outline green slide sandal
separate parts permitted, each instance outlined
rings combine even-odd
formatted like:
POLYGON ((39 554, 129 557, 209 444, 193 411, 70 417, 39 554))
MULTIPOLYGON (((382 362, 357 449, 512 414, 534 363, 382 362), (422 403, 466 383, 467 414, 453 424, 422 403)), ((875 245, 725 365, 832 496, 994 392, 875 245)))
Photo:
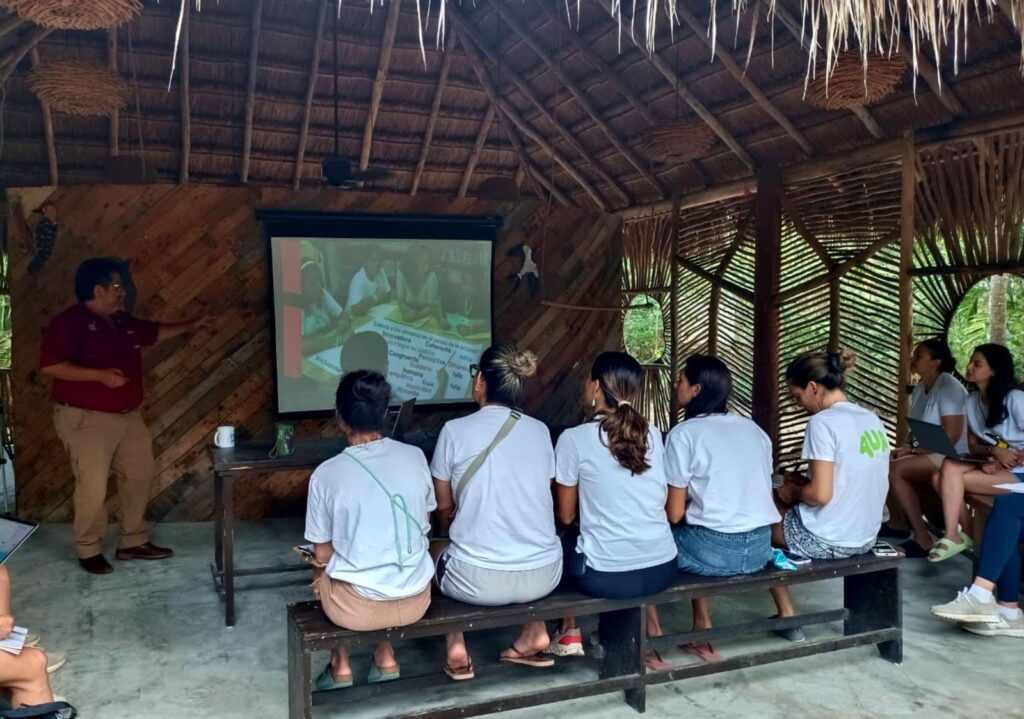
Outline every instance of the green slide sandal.
POLYGON ((331 673, 331 666, 329 662, 315 681, 315 689, 318 691, 325 691, 348 688, 353 686, 353 679, 351 674, 344 675, 341 681, 335 681, 331 673))
POLYGON ((938 540, 928 555, 928 561, 934 563, 944 561, 965 551, 973 548, 973 540, 962 531, 960 535, 962 542, 957 543, 945 538, 938 540))
POLYGON ((396 665, 392 667, 388 667, 384 672, 375 665, 373 665, 369 673, 367 681, 371 684, 392 681, 396 680, 400 678, 400 666, 396 665))

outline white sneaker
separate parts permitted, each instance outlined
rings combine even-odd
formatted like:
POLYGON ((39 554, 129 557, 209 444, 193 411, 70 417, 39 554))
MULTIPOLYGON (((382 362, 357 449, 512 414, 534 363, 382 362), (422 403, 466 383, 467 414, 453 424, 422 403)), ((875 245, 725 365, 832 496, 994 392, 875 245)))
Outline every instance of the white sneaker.
POLYGON ((47 660, 47 671, 50 675, 55 672, 65 665, 67 661, 67 656, 65 652, 62 651, 46 652, 47 660))
POLYGON ((550 655, 564 657, 574 656, 575 657, 581 657, 585 656, 582 641, 581 632, 579 628, 575 628, 564 632, 556 632, 544 653, 550 655))
POLYGON ((948 603, 931 607, 931 613, 943 619, 961 623, 990 623, 997 622, 1000 617, 998 606, 994 599, 984 603, 972 595, 966 589, 958 593, 956 599, 948 603))
POLYGON ((1004 636, 1024 638, 1024 615, 1020 615, 1015 619, 1007 619, 1004 615, 1000 614, 997 620, 991 623, 967 623, 962 625, 962 628, 969 632, 983 636, 1004 636))

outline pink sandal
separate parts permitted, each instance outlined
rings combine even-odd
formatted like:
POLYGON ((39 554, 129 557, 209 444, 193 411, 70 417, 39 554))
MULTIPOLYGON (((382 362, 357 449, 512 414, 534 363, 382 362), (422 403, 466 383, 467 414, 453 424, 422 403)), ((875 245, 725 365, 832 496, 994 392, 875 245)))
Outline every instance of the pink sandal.
POLYGON ((724 661, 724 657, 716 651, 708 641, 683 644, 679 647, 686 653, 694 656, 706 663, 712 663, 724 661))

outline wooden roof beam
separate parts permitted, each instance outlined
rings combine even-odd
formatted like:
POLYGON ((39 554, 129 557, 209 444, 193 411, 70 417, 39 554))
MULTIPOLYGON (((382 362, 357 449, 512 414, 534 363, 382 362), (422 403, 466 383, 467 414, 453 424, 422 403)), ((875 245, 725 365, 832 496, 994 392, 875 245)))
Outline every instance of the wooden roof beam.
MULTIPOLYGON (((942 105, 956 118, 966 117, 969 113, 948 82, 943 86, 938 69, 919 47, 917 54, 917 64, 918 72, 924 79, 942 105)), ((914 65, 914 56, 907 33, 903 31, 900 43, 900 52, 913 70, 914 65)))
POLYGON ((514 150, 520 159, 519 168, 523 169, 533 180, 536 184, 548 192, 563 206, 574 206, 573 202, 554 184, 553 178, 546 177, 541 169, 530 159, 523 142, 515 128, 506 123, 504 127, 514 150))
MULTIPOLYGON (((801 26, 785 7, 780 0, 776 0, 775 14, 787 29, 795 40, 806 51, 811 43, 802 30, 801 26)), ((871 135, 877 139, 886 139, 886 134, 865 106, 859 104, 848 108, 862 123, 871 135)))
POLYGON ((0 58, 0 89, 4 86, 19 64, 51 31, 39 26, 34 26, 22 35, 20 42, 12 48, 0 58))
MULTIPOLYGON (((59 178, 53 121, 52 113, 49 104, 40 100, 43 122, 43 129, 48 161, 50 184, 56 187, 59 183, 59 178)), ((30 52, 31 63, 34 70, 40 65, 40 57, 37 48, 33 48, 30 52)))
MULTIPOLYGON (((118 74, 118 27, 108 28, 106 41, 107 51, 107 67, 113 74, 118 74)), ((114 108, 109 116, 108 125, 108 141, 109 153, 111 157, 119 155, 119 110, 114 108)))
POLYGON ((1 38, 21 27, 26 21, 16 14, 11 14, 0 23, 0 38, 1 38))
MULTIPOLYGON (((463 37, 471 39, 482 53, 498 68, 502 77, 509 79, 538 110, 543 118, 551 124, 574 150, 591 166, 602 181, 627 205, 632 204, 632 200, 618 183, 580 142, 576 133, 571 132, 564 124, 558 121, 542 100, 525 80, 505 64, 503 60, 480 35, 477 29, 465 21, 453 5, 448 5, 448 18, 459 31, 463 37)), ((466 47, 465 40, 462 47, 466 47)))
MULTIPOLYGON (((604 199, 577 169, 575 165, 562 156, 543 136, 528 124, 506 98, 499 95, 483 63, 483 59, 479 53, 476 46, 466 31, 468 24, 463 21, 454 7, 449 6, 449 21, 451 21, 472 68, 489 99, 499 112, 552 157, 580 186, 602 211, 608 211, 609 207, 604 199)), ((520 158, 529 169, 531 163, 527 154, 520 158)))
MULTIPOLYGON (((526 27, 511 13, 503 18, 512 29, 545 63, 562 84, 576 99, 579 104, 618 151, 663 198, 669 193, 666 188, 652 171, 650 162, 642 158, 624 143, 618 135, 601 116, 600 112, 574 80, 566 74, 561 64, 554 59, 548 51, 526 27)), ((498 3, 503 0, 493 0, 498 3)))
POLYGON ((184 0, 185 4, 182 11, 183 16, 181 29, 180 42, 179 88, 181 127, 181 149, 179 175, 179 185, 185 185, 189 184, 189 173, 191 145, 190 86, 190 26, 191 4, 184 0))
POLYGON ((453 48, 456 39, 452 38, 445 47, 431 108, 425 131, 420 154, 412 181, 410 195, 416 195, 424 172, 433 137, 438 116, 454 53, 453 48))
POLYGON ((250 171, 256 84, 257 79, 263 0, 254 0, 252 8, 251 29, 251 43, 248 64, 248 73, 246 94, 242 153, 240 175, 241 184, 247 184, 250 171))
POLYGON ((702 37, 729 73, 746 91, 750 96, 797 144, 809 157, 815 154, 814 148, 806 137, 789 119, 760 89, 747 75, 727 50, 723 49, 720 43, 709 35, 707 30, 685 3, 677 3, 677 13, 698 37, 702 37))
POLYGON ((489 102, 484 117, 481 122, 471 154, 467 161, 466 167, 459 188, 457 197, 462 198, 466 197, 471 180, 477 164, 495 118, 495 106, 489 102))
POLYGON ((299 189, 301 181, 305 150, 309 128, 312 103, 315 92, 316 82, 319 70, 320 51, 324 32, 327 8, 327 0, 320 0, 309 68, 303 114, 297 151, 293 181, 293 188, 299 189))
POLYGON ((399 15, 401 0, 391 0, 388 7, 388 13, 386 18, 378 65, 371 92, 371 100, 369 110, 364 128, 364 133, 359 166, 360 170, 368 169, 371 153, 374 128, 379 112, 386 80, 394 45, 399 15))

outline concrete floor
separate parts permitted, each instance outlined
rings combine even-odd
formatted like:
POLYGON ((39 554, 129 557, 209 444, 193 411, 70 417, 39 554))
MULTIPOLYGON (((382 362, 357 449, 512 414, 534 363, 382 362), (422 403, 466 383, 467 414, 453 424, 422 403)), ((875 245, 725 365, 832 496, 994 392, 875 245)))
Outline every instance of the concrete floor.
MULTIPOLYGON (((173 561, 116 563, 115 574, 95 578, 76 568, 68 525, 44 525, 10 561, 14 589, 13 608, 17 623, 43 633, 43 646, 68 651, 69 663, 53 677, 54 690, 76 704, 85 719, 217 717, 286 717, 285 603, 308 597, 308 590, 295 574, 245 579, 238 595, 238 627, 224 628, 222 608, 212 588, 208 566, 212 556, 212 527, 208 524, 174 524, 157 527, 154 539, 177 550, 173 561)), ((927 606, 948 599, 969 580, 970 564, 959 558, 935 567, 919 560, 905 563, 905 663, 898 668, 879 658, 874 648, 863 648, 649 688, 647 717, 892 717, 923 715, 950 717, 1024 717, 1016 676, 1024 641, 976 637, 931 617, 927 606)), ((240 564, 292 561, 290 546, 301 536, 300 520, 275 520, 239 526, 237 545, 240 564)), ((510 717, 563 717, 572 714, 598 719, 636 716, 616 694, 508 713, 510 717)), ((318 715, 353 718, 385 716, 391 710, 438 703, 454 689, 449 684, 444 690, 360 706, 319 711, 318 715)), ((716 602, 715 618, 722 624, 773 613, 766 592, 716 602)), ((442 643, 432 639, 398 648, 405 674, 423 672, 441 661, 442 643)), ((841 583, 834 582, 796 589, 798 608, 810 611, 840 606, 841 583)), ((469 637, 471 650, 482 664, 512 638, 508 632, 469 637)), ((783 640, 769 637, 718 643, 718 650, 728 656, 753 647, 777 646, 783 640)), ((480 696, 499 694, 510 683, 488 682, 485 674, 457 690, 480 696)), ((567 678, 526 669, 527 678, 515 677, 516 685, 566 682, 567 678)), ((688 607, 662 615, 669 628, 685 628, 689 622, 688 607)), ((592 675, 587 664, 575 663, 567 679, 592 675)), ((370 667, 365 653, 355 655, 357 679, 370 667)), ((665 656, 671 663, 691 660, 679 651, 665 656)), ((825 626, 808 630, 811 638, 836 630, 825 626)))

